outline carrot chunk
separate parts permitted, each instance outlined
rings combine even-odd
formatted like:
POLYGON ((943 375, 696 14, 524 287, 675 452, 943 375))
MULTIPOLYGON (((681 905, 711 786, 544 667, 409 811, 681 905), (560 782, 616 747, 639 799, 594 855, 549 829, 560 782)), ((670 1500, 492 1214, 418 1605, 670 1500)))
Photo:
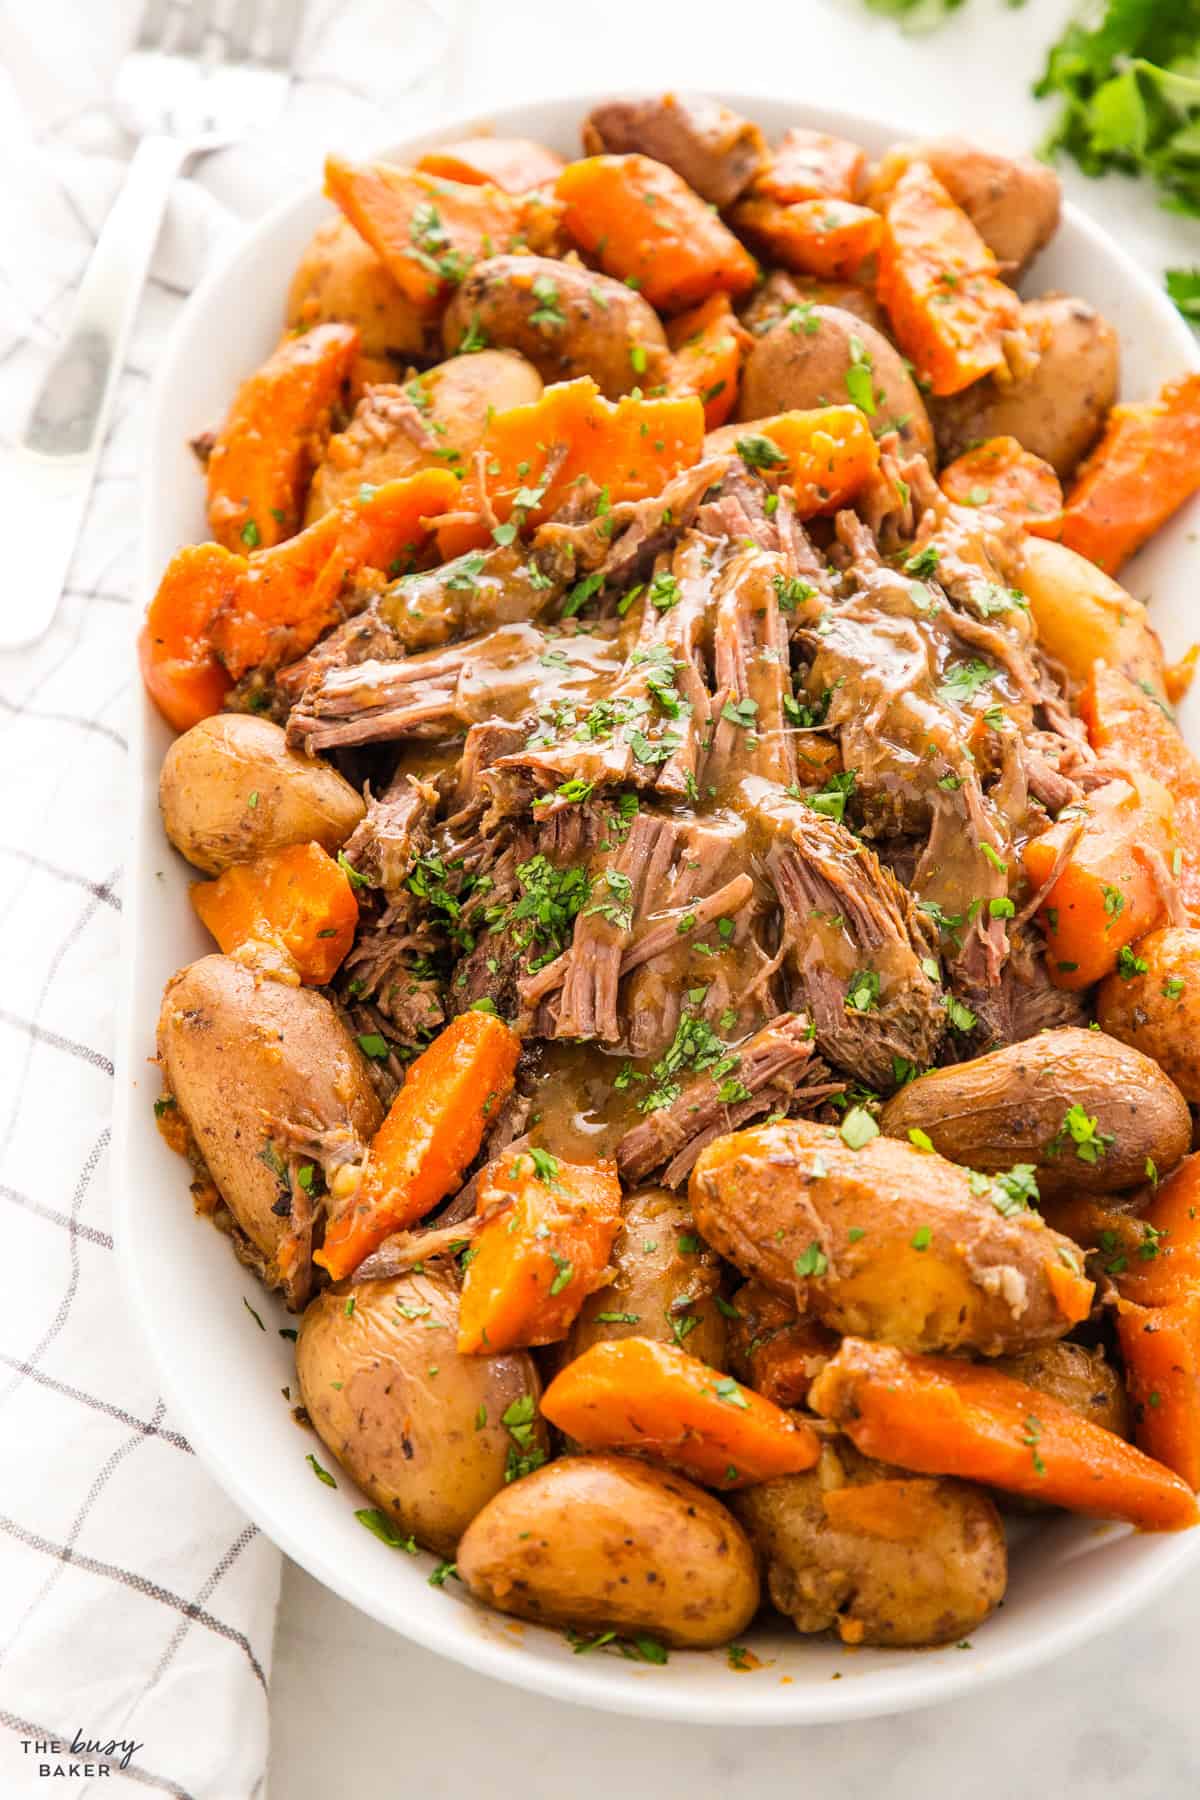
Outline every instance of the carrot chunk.
POLYGON ((1012 436, 999 436, 979 444, 943 468, 939 484, 950 499, 963 504, 984 506, 1009 515, 1034 535, 1056 537, 1059 533, 1063 494, 1057 474, 1047 462, 1027 450, 1012 436))
POLYGON ((735 316, 727 293, 719 293, 671 321, 667 329, 668 343, 673 353, 668 383, 671 393, 698 396, 704 408, 705 430, 714 430, 724 423, 737 401, 742 355, 753 340, 735 316))
POLYGON ((547 1389, 540 1404, 544 1416, 589 1450, 636 1450, 680 1468, 701 1482, 729 1489, 811 1468, 819 1457, 819 1441, 811 1428, 762 1396, 675 1346, 640 1337, 597 1341, 564 1368, 547 1389))
POLYGON ((1165 921, 1162 878, 1169 873, 1176 845, 1173 801, 1165 787, 1148 775, 1139 774, 1126 781, 1114 780, 1090 793, 1082 811, 1082 829, 1073 847, 1068 849, 1080 823, 1080 812, 1059 820, 1043 834, 1028 841, 1022 854, 1024 872, 1035 889, 1048 881, 1065 852, 1066 861, 1039 906, 1039 919, 1047 939, 1046 967, 1052 981, 1059 987, 1079 991, 1115 969, 1121 949, 1165 921))
MULTIPOLYGON (((695 396, 605 399, 590 376, 549 386, 538 401, 497 413, 485 433, 482 448, 488 499, 497 517, 506 525, 519 506, 521 519, 539 523, 565 501, 582 476, 607 489, 610 502, 643 499, 660 492, 670 476, 698 461, 704 440, 704 413, 695 396)), ((438 530, 442 557, 452 558, 489 541, 483 526, 454 520, 438 530)))
POLYGON ((720 290, 735 296, 748 292, 758 278, 754 261, 735 235, 674 170, 644 155, 602 155, 584 158, 568 164, 556 182, 556 194, 565 206, 563 225, 567 235, 607 273, 638 286, 652 306, 670 312, 686 309, 720 290))
POLYGON ((246 566, 244 559, 214 543, 186 547, 174 555, 148 608, 138 640, 138 657, 144 685, 161 714, 180 733, 219 710, 233 681, 215 654, 211 639, 211 622, 221 611, 234 604, 246 566))
POLYGON ((1125 1520, 1146 1530, 1178 1529, 1198 1522, 1195 1498, 1177 1474, 1047 1394, 985 1366, 907 1352, 848 1336, 810 1389, 809 1402, 815 1411, 839 1425, 862 1453, 925 1475, 952 1475, 978 1481, 1092 1516, 1125 1520))
POLYGON ((609 1279, 608 1256, 621 1223, 621 1192, 615 1164, 607 1159, 592 1165, 568 1164, 540 1149, 501 1156, 484 1174, 476 1209, 484 1219, 468 1258, 461 1297, 458 1348, 461 1353, 498 1351, 553 1342, 565 1337, 587 1296, 609 1279))
POLYGON ((564 166, 563 159, 548 147, 529 139, 479 136, 443 145, 425 154, 417 161, 416 168, 425 173, 469 185, 491 184, 509 194, 518 195, 540 186, 553 184, 564 166))
POLYGON ((359 346, 358 332, 350 325, 325 323, 299 335, 289 333, 269 359, 240 386, 231 409, 215 441, 207 464, 208 520, 215 540, 233 550, 268 548, 291 536, 300 527, 308 485, 330 431, 332 409, 345 391, 359 346))
POLYGON ((288 846, 227 869, 213 881, 192 884, 190 892, 195 911, 226 955, 252 944, 279 958, 284 969, 297 971, 305 985, 322 985, 330 981, 352 945, 359 908, 347 875, 322 846, 312 842, 288 846))
POLYGON ((1121 763, 1131 775, 1141 771, 1159 780, 1172 794, 1180 853, 1178 876, 1180 893, 1193 921, 1200 924, 1200 763, 1159 701, 1120 671, 1103 662, 1095 662, 1080 701, 1080 711, 1087 724, 1092 746, 1104 752, 1107 760, 1121 763))
POLYGON ((751 197, 740 203, 730 215, 735 226, 765 258, 791 270, 826 280, 853 280, 864 262, 878 251, 884 222, 876 211, 839 198, 804 199, 785 205, 770 199, 751 197))
POLYGON ((1200 1293, 1166 1306, 1149 1308, 1122 1300, 1117 1315, 1118 1338, 1125 1366, 1127 1388, 1134 1407, 1136 1442, 1140 1448, 1180 1476, 1193 1490, 1200 1489, 1200 1297, 1200 1293))
POLYGON ((417 169, 381 162, 356 165, 330 155, 325 164, 325 192, 378 255, 411 302, 426 313, 434 312, 476 259, 509 250, 549 251, 554 249, 558 207, 543 195, 513 195, 488 182, 448 181, 417 169))
POLYGON ((1020 326, 1020 301, 999 277, 996 258, 967 216, 925 162, 910 163, 886 200, 879 252, 878 292, 901 346, 915 366, 917 376, 939 396, 954 394, 1004 363, 1004 335, 1020 326))
POLYGON ((765 469, 793 487, 799 517, 833 513, 850 503, 879 468, 879 451, 866 417, 857 406, 837 405, 815 409, 790 411, 751 422, 746 427, 726 426, 707 449, 736 449, 749 464, 765 469))
POLYGON ((495 1015, 469 1010, 453 1019, 414 1063, 372 1143, 359 1186, 341 1210, 330 1216, 323 1247, 314 1257, 336 1281, 346 1276, 392 1232, 411 1226, 457 1186, 479 1150, 487 1124, 512 1088, 521 1040, 495 1015))
POLYGON ((1112 574, 1200 487, 1200 372, 1167 382, 1156 402, 1113 406, 1102 438, 1080 469, 1064 506, 1062 541, 1112 574))
POLYGON ((868 163, 866 150, 851 141, 805 127, 794 127, 785 132, 767 165, 755 178, 750 193, 783 205, 827 198, 854 201, 862 190, 868 163))

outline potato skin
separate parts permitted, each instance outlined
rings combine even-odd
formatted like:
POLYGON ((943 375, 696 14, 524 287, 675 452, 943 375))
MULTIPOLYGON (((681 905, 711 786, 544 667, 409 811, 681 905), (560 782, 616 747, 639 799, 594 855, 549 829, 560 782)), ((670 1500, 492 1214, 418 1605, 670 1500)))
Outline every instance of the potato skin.
POLYGON ((1133 945, 1134 954, 1148 965, 1146 971, 1126 978, 1116 971, 1101 983, 1097 993, 1097 1017, 1104 1031, 1154 1060, 1190 1103, 1200 1103, 1200 930, 1186 927, 1168 927, 1148 934, 1133 945))
POLYGON ((607 398, 615 399, 637 386, 652 387, 666 379, 668 356, 666 337, 656 312, 641 295, 623 283, 579 265, 544 257, 504 254, 475 263, 457 290, 442 321, 445 351, 453 356, 473 324, 490 345, 515 349, 531 363, 548 384, 591 375, 607 398), (638 345, 645 353, 645 366, 635 370, 630 353, 638 345), (548 284, 536 294, 533 283, 548 284))
POLYGON ((959 138, 895 146, 880 162, 871 190, 877 196, 891 187, 908 165, 917 160, 927 163, 958 205, 964 210, 1000 263, 1013 265, 1003 272, 1014 281, 1056 232, 1061 211, 1061 184, 1054 170, 1032 158, 1008 156, 988 151, 959 138))
MULTIPOLYGON (((525 1351, 487 1356, 461 1356, 455 1348, 459 1303, 456 1279, 447 1269, 340 1286, 321 1293, 306 1310, 295 1350, 303 1403, 323 1443, 360 1487, 401 1530, 441 1556, 452 1556, 461 1535, 482 1507, 505 1487, 506 1464, 515 1442, 503 1421, 504 1411, 527 1395, 536 1403, 542 1391, 533 1358, 525 1351)), ((548 1433, 536 1411, 520 1455, 548 1448, 548 1433)))
POLYGON ((913 1127, 924 1130, 942 1155, 985 1173, 1005 1170, 1017 1163, 1033 1163, 1043 1197, 1075 1192, 1111 1193, 1143 1181, 1148 1156, 1165 1175, 1189 1149, 1192 1129, 1185 1100, 1166 1074, 1148 1056, 1104 1033, 1064 1026, 960 1064, 931 1071, 901 1089, 884 1107, 879 1123, 886 1134, 905 1139, 913 1127), (1097 1121, 1097 1130, 1113 1140, 1094 1163, 1077 1156, 1073 1142, 1061 1140, 1064 1116, 1075 1103, 1097 1121))
POLYGON ((465 470, 482 437, 489 413, 538 400, 543 384, 532 365, 512 351, 494 349, 448 360, 399 386, 388 382, 368 389, 347 429, 329 440, 324 459, 313 474, 305 522, 311 523, 340 502, 353 500, 364 483, 377 485, 430 466, 465 470), (457 452, 459 461, 448 461, 449 454, 457 452))
MULTIPOLYGON (((260 979, 230 957, 212 954, 179 971, 166 985, 158 1024, 158 1055, 164 1079, 230 1213, 264 1263, 262 1273, 268 1285, 285 1287, 290 1303, 301 1304, 308 1291, 308 1260, 292 1281, 279 1267, 278 1256, 291 1231, 290 1219, 273 1211, 281 1196, 281 1178, 262 1158, 274 1145, 266 1117, 295 1121, 309 1130, 346 1129, 365 1142, 375 1133, 383 1114, 366 1063, 350 1033, 329 1001, 318 991, 260 979)), ((285 1151, 274 1154, 286 1164, 285 1151)))
POLYGON ((166 836, 194 867, 212 874, 275 849, 313 840, 335 854, 365 815, 364 801, 338 772, 321 760, 304 757, 287 748, 284 730, 271 721, 251 714, 219 713, 205 719, 174 740, 163 762, 159 785, 159 799, 166 836))
POLYGON ((318 229, 301 257, 289 288, 285 323, 290 327, 306 327, 326 321, 345 322, 358 328, 362 353, 372 359, 395 358, 402 362, 425 355, 425 324, 377 255, 340 213, 324 222, 318 229))
POLYGON ((670 1646, 709 1648, 738 1637, 758 1608, 760 1588, 755 1556, 742 1528, 720 1501, 682 1477, 612 1454, 563 1457, 502 1490, 473 1520, 456 1553, 458 1573, 474 1596, 501 1611, 548 1626, 649 1634, 670 1646))
POLYGON ((1055 293, 1025 304, 1022 318, 1041 348, 1040 360, 1028 375, 1002 385, 989 376, 953 396, 931 402, 940 456, 949 463, 976 441, 1011 434, 1028 450, 1049 462, 1065 482, 1097 439, 1116 396, 1119 371, 1119 349, 1115 333, 1099 313, 1084 300, 1055 293))
POLYGON ((1161 641, 1150 623, 1148 608, 1103 571, 1064 543, 1025 535, 1017 584, 1027 597, 1041 647, 1081 683, 1088 683, 1093 662, 1102 658, 1139 685, 1148 684, 1153 694, 1166 696, 1165 661, 1161 641))
POLYGON ((699 1237, 686 1200, 666 1189, 652 1188, 628 1196, 623 1206, 623 1223, 609 1259, 615 1275, 611 1284, 588 1295, 563 1347, 562 1362, 571 1361, 596 1341, 633 1335, 680 1345, 690 1354, 720 1369, 725 1369, 726 1322, 715 1301, 721 1278, 720 1258, 699 1237), (598 1314, 629 1314, 625 1320, 601 1319, 598 1314))
POLYGON ((836 1628, 845 1642, 896 1647, 915 1647, 959 1640, 984 1621, 1003 1597, 1007 1579, 1006 1541, 996 1505, 981 1489, 951 1478, 907 1478, 919 1486, 928 1527, 918 1539, 895 1539, 836 1525, 825 1510, 824 1495, 830 1489, 906 1479, 903 1472, 868 1459, 841 1437, 823 1446, 820 1463, 810 1471, 756 1485, 730 1497, 730 1505, 763 1558, 769 1599, 804 1634, 836 1628))
POLYGON ((1079 1343, 1063 1342, 1041 1346, 1017 1356, 997 1360, 994 1368, 1057 1399, 1083 1417, 1127 1440, 1132 1436, 1130 1406, 1122 1378, 1099 1348, 1091 1349, 1079 1343))
POLYGON ((1078 1270, 1082 1259, 1076 1247, 1030 1212, 1004 1216, 972 1187, 966 1172, 943 1158, 881 1136, 853 1151, 833 1127, 792 1120, 733 1133, 705 1147, 690 1177, 690 1196, 698 1227, 711 1244, 745 1273, 795 1301, 798 1310, 831 1329, 919 1351, 975 1350, 987 1356, 1011 1353, 1062 1336, 1072 1324, 1059 1307, 1047 1267, 1062 1252, 1078 1270))
POLYGON ((805 313, 805 323, 796 331, 785 319, 758 337, 743 366, 737 417, 746 422, 788 410, 850 403, 845 377, 855 360, 854 341, 870 359, 872 380, 877 399, 870 423, 877 435, 895 427, 906 452, 921 451, 933 459, 934 436, 925 405, 900 355, 887 338, 865 320, 837 307, 818 304, 805 313))
POLYGON ((886 315, 869 288, 850 283, 825 281, 779 269, 771 271, 740 310, 741 321, 753 335, 760 336, 784 318, 792 307, 804 309, 815 304, 830 306, 850 313, 882 332, 886 330, 886 315))

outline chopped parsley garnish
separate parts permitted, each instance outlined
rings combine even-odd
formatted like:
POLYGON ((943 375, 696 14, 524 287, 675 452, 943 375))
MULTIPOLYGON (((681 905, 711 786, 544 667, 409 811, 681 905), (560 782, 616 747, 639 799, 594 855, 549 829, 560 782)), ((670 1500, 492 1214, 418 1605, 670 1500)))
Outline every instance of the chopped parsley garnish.
POLYGON ((769 438, 760 434, 746 434, 736 439, 734 449, 745 464, 750 467, 764 469, 780 467, 787 464, 787 455, 769 438))
POLYGON ((994 678, 996 671, 993 666, 977 658, 973 658, 966 662, 951 665, 946 671, 944 679, 938 690, 939 697, 960 706, 970 704, 982 688, 994 678))
POLYGON ((839 1128, 839 1134, 848 1147, 855 1150, 861 1149, 879 1134, 879 1127, 873 1115, 862 1106, 854 1106, 848 1110, 839 1128))
POLYGON ((825 1275, 828 1267, 828 1258, 822 1250, 819 1242, 814 1239, 800 1257, 794 1260, 794 1271, 799 1276, 804 1277, 825 1275))
POLYGON ((378 1508, 356 1510, 354 1517, 364 1528, 390 1548, 403 1551, 410 1555, 418 1554, 418 1546, 414 1537, 401 1535, 387 1516, 378 1508))
POLYGON ((872 360, 861 339, 852 333, 849 339, 850 364, 845 376, 845 386, 851 402, 866 414, 872 415, 877 411, 876 397, 872 380, 872 360))
POLYGON ((854 972, 847 988, 845 1004, 850 1009, 863 1013, 873 1011, 877 1006, 880 989, 880 979, 876 970, 860 969, 854 972))
POLYGON ((1073 1145, 1076 1158, 1090 1165, 1098 1164, 1114 1141, 1113 1135, 1098 1131, 1098 1118, 1088 1115, 1080 1103, 1075 1103, 1067 1111, 1058 1132, 1047 1146, 1047 1154, 1056 1155, 1069 1144, 1073 1145))
POLYGON ((313 1471, 314 1475, 325 1485, 336 1488, 338 1484, 332 1474, 319 1463, 314 1454, 309 1452, 306 1459, 313 1471))
POLYGON ((810 809, 839 823, 843 823, 847 801, 854 792, 857 771, 852 769, 831 775, 817 792, 803 795, 804 802, 810 809))

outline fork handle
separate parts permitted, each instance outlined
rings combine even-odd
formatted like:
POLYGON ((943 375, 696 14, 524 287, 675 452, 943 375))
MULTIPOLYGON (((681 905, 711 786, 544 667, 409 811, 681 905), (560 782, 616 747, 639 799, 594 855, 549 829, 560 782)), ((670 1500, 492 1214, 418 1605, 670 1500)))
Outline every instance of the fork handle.
POLYGON ((120 192, 105 221, 77 294, 66 336, 54 358, 36 397, 22 442, 26 449, 54 458, 94 458, 102 442, 115 387, 171 188, 188 152, 188 143, 154 134, 139 141, 120 192))
POLYGON ((171 188, 190 149, 186 142, 154 135, 139 142, 121 191, 104 224, 77 295, 66 336, 47 371, 18 446, 0 456, 0 528, 5 542, 35 543, 39 550, 24 572, 20 607, 6 608, 0 618, 0 650, 36 642, 51 625, 62 594, 107 428, 116 384, 171 188))

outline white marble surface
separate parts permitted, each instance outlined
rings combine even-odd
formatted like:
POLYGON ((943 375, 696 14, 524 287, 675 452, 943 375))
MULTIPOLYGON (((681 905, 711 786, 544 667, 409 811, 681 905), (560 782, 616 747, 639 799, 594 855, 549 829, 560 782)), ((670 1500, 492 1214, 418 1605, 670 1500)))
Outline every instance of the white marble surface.
MULTIPOLYGON (((950 1708, 839 1727, 741 1732, 658 1725, 573 1709, 491 1682, 418 1650, 355 1612, 289 1563, 285 1568, 272 1697, 272 1800, 300 1800, 401 1791, 430 1800, 626 1796, 686 1800, 718 1783, 763 1800, 792 1797, 887 1800, 920 1792, 934 1800, 1003 1800, 1027 1789, 1104 1800, 1182 1800, 1200 1788, 1200 1721, 1195 1672, 1200 1663, 1200 1567, 1155 1609, 1059 1664, 950 1708)), ((1001 145, 1030 147, 1044 131, 1047 115, 1027 94, 1044 52, 1069 11, 1067 0, 1031 0, 1017 12, 1000 0, 972 0, 936 35, 909 40, 853 0, 760 0, 750 9, 712 0, 604 0, 492 0, 467 8, 460 83, 462 105, 482 107, 523 95, 637 83, 791 92, 895 119, 920 132, 961 130, 1001 145)), ((1200 262, 1200 225, 1163 214, 1143 187, 1118 177, 1096 184, 1067 174, 1068 190, 1152 269, 1200 262)))

